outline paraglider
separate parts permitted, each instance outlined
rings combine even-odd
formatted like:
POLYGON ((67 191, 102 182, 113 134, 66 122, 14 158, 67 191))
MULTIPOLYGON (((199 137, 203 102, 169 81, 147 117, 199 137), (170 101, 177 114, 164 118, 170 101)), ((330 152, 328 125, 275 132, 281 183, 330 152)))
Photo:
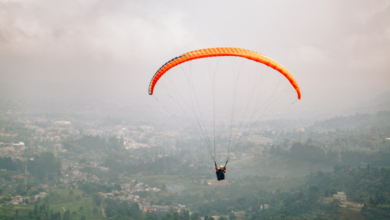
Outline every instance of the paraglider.
POLYGON ((226 167, 228 161, 227 160, 225 166, 220 166, 219 170, 218 167, 218 165, 216 163, 215 161, 216 176, 218 181, 224 180, 225 179, 226 167))
POLYGON ((178 119, 181 126, 187 123, 191 126, 196 135, 205 147, 215 163, 217 179, 221 180, 225 179, 226 165, 230 158, 249 136, 251 131, 256 128, 258 122, 265 119, 270 120, 277 117, 296 101, 301 99, 301 91, 293 76, 281 65, 275 61, 259 53, 245 49, 225 47, 221 48, 212 48, 197 50, 185 53, 170 60, 160 67, 151 79, 148 90, 149 95, 160 96, 156 98, 171 115, 182 115, 178 119), (218 169, 217 162, 217 156, 221 157, 226 156, 225 165, 218 169), (228 150, 223 154, 217 154, 217 148, 228 150))
POLYGON ((252 51, 238 48, 212 48, 193 51, 184 54, 180 56, 176 57, 172 59, 166 63, 156 72, 151 81, 149 87, 149 95, 153 95, 154 88, 159 79, 169 70, 174 67, 182 63, 187 62, 191 60, 205 58, 209 57, 228 56, 234 56, 246 58, 257 62, 262 63, 278 71, 286 77, 290 82, 296 91, 299 99, 301 99, 301 94, 300 89, 297 83, 288 71, 282 66, 268 57, 252 51))

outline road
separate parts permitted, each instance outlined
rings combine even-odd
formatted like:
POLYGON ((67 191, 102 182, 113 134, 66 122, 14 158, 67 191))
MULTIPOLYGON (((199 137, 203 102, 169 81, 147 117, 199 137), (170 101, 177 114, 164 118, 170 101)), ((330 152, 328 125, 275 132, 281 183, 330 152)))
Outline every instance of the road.
POLYGON ((104 197, 101 202, 101 209, 102 215, 106 220, 106 218, 103 205, 104 201, 104 197))

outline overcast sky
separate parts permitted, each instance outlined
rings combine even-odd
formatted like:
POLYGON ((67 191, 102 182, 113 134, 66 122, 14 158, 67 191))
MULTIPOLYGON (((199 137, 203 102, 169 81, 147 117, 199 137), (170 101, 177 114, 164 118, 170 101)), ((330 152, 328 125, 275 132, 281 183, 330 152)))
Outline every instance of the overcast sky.
POLYGON ((213 47, 238 47, 252 50, 263 54, 279 62, 290 71, 297 81, 302 91, 301 108, 331 106, 331 108, 342 107, 372 98, 390 89, 390 0, 298 1, 235 1, 223 0, 205 1, 201 0, 193 1, 112 0, 108 1, 90 0, 71 1, 67 0, 0 0, 0 81, 14 83, 20 81, 33 83, 40 81, 70 84, 88 80, 91 90, 114 95, 129 93, 129 97, 148 99, 147 90, 150 79, 158 68, 173 57, 192 50, 213 47), (110 86, 102 88, 102 83, 106 83, 110 86))

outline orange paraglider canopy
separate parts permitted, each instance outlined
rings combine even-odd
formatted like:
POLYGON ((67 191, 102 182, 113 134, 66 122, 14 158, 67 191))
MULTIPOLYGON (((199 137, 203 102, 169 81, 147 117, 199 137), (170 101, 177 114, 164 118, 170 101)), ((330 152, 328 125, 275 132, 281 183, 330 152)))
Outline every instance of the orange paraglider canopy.
POLYGON ((301 99, 301 94, 300 89, 297 83, 290 73, 281 65, 275 61, 263 55, 256 52, 244 49, 223 47, 224 48, 212 48, 197 50, 186 53, 174 58, 166 63, 156 72, 151 81, 149 87, 149 95, 152 95, 156 84, 159 80, 161 76, 165 74, 170 69, 180 64, 191 60, 210 57, 227 56, 234 56, 246 58, 266 65, 278 71, 286 77, 289 81, 296 91, 299 99, 301 99))

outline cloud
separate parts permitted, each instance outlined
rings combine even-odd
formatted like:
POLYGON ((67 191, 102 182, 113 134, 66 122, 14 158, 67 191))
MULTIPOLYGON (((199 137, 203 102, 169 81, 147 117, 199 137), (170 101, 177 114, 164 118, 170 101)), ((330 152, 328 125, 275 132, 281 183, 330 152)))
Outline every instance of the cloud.
POLYGON ((80 0, 76 1, 62 0, 0 0, 0 81, 25 79, 29 82, 44 80, 72 83, 82 79, 94 84, 100 79, 102 92, 112 92, 119 83, 134 94, 144 94, 151 77, 160 66, 173 57, 192 50, 210 47, 240 47, 256 51, 270 57, 285 66, 294 76, 302 88, 304 98, 310 106, 314 99, 326 106, 337 96, 341 103, 347 103, 351 96, 374 96, 390 87, 389 63, 390 51, 390 8, 388 0, 377 0, 373 1, 357 0, 338 1, 334 0, 315 2, 310 0, 288 1, 259 1, 255 0, 242 2, 222 0, 207 1, 151 0, 117 0, 113 1, 97 0, 80 0), (110 82, 111 86, 103 87, 110 82))
MULTIPOLYGON (((193 40, 189 31, 181 21, 186 16, 179 11, 162 11, 157 8, 149 8, 134 1, 119 1, 114 4, 107 5, 101 1, 56 1, 55 6, 50 0, 42 0, 38 1, 0 1, 0 12, 2 16, 0 20, 0 52, 2 56, 39 56, 62 59, 75 57, 79 58, 86 57, 99 60, 112 60, 124 62, 130 59, 145 56, 146 51, 158 50, 165 51, 191 43, 193 40)), ((152 53, 149 55, 154 56, 159 53, 152 53)))
POLYGON ((369 25, 374 17, 381 13, 385 12, 389 8, 390 4, 390 1, 386 0, 378 0, 374 1, 360 1, 356 2, 359 4, 347 4, 353 9, 355 9, 353 13, 352 14, 351 19, 355 22, 361 25, 369 25))
POLYGON ((331 59, 329 55, 322 49, 317 47, 308 45, 309 46, 303 46, 292 52, 291 57, 291 59, 295 61, 296 62, 301 63, 301 65, 331 65, 331 59))

